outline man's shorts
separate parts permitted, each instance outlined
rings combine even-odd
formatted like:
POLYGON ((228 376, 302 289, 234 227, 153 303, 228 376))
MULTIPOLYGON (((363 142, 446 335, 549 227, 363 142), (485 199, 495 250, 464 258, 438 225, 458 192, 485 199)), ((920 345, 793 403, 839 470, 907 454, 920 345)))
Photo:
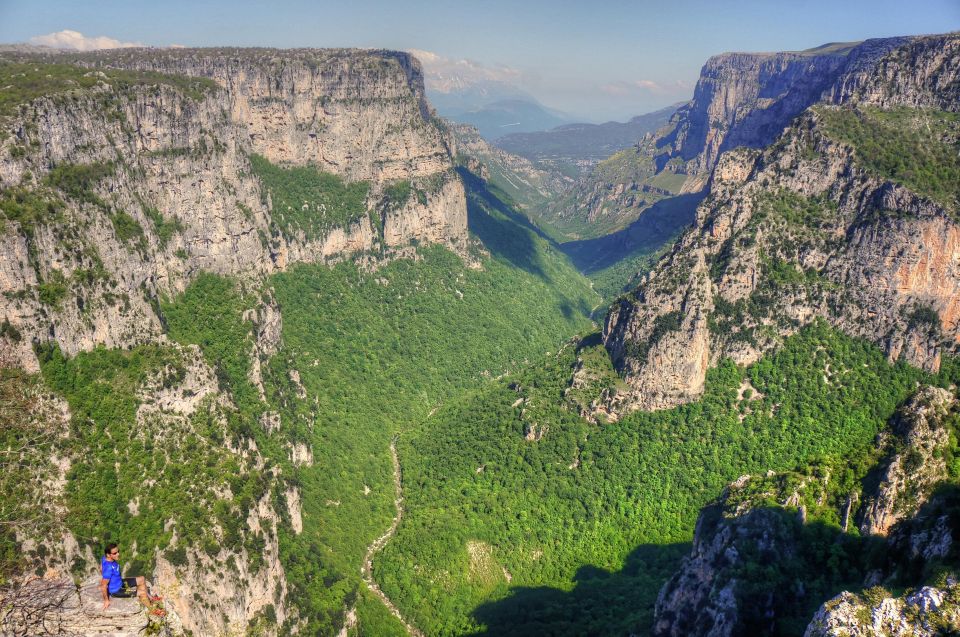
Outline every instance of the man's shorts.
POLYGON ((130 598, 135 597, 138 595, 136 577, 126 577, 122 579, 122 587, 117 591, 113 593, 109 593, 110 597, 117 598, 130 598))

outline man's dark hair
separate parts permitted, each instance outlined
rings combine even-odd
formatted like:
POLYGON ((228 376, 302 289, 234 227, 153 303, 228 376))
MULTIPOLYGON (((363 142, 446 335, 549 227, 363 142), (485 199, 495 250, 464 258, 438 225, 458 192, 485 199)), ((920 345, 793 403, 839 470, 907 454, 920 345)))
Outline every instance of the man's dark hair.
POLYGON ((104 553, 105 555, 109 555, 118 545, 115 543, 109 543, 108 545, 107 543, 104 553))

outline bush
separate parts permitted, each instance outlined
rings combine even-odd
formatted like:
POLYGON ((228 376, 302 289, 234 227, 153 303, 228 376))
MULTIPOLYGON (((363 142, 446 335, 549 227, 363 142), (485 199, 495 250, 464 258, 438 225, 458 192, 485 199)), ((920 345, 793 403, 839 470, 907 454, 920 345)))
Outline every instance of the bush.
POLYGON ((115 170, 113 164, 109 162, 86 164, 64 163, 53 168, 44 180, 46 184, 61 191, 70 198, 81 203, 93 204, 106 210, 107 204, 95 193, 95 188, 100 181, 114 174, 115 170))
POLYGON ((167 560, 175 567, 183 567, 188 564, 188 560, 186 548, 182 544, 166 551, 164 555, 167 560))
POLYGON ((251 169, 262 181, 264 198, 269 192, 272 202, 272 221, 285 236, 293 236, 302 231, 307 239, 320 238, 335 227, 345 227, 367 215, 366 200, 370 185, 364 181, 349 183, 342 180, 339 176, 321 171, 312 166, 284 168, 273 164, 260 155, 250 155, 251 169))

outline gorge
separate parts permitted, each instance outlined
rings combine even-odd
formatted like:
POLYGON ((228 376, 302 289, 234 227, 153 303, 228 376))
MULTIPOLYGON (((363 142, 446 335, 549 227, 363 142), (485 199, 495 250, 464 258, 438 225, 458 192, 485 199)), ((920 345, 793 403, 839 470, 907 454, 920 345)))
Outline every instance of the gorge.
POLYGON ((801 52, 717 55, 706 62, 692 97, 664 125, 575 177, 490 144, 473 129, 438 118, 426 98, 421 63, 409 53, 367 49, 138 48, 80 53, 20 49, 0 52, 0 434, 4 451, 0 493, 0 622, 10 634, 379 635, 547 635, 936 634, 960 628, 957 485, 960 264, 960 35, 945 34, 828 45, 801 52), (160 615, 129 605, 101 613, 96 596, 100 552, 107 541, 121 544, 126 568, 147 574, 164 597, 160 615))

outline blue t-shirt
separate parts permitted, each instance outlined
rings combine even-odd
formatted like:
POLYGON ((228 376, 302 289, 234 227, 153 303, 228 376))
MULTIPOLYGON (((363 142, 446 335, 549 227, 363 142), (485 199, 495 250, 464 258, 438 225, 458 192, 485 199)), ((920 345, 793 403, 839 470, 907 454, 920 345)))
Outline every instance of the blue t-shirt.
POLYGON ((101 560, 102 579, 108 580, 108 592, 112 594, 117 592, 122 588, 123 584, 119 562, 109 560, 104 556, 101 560))

